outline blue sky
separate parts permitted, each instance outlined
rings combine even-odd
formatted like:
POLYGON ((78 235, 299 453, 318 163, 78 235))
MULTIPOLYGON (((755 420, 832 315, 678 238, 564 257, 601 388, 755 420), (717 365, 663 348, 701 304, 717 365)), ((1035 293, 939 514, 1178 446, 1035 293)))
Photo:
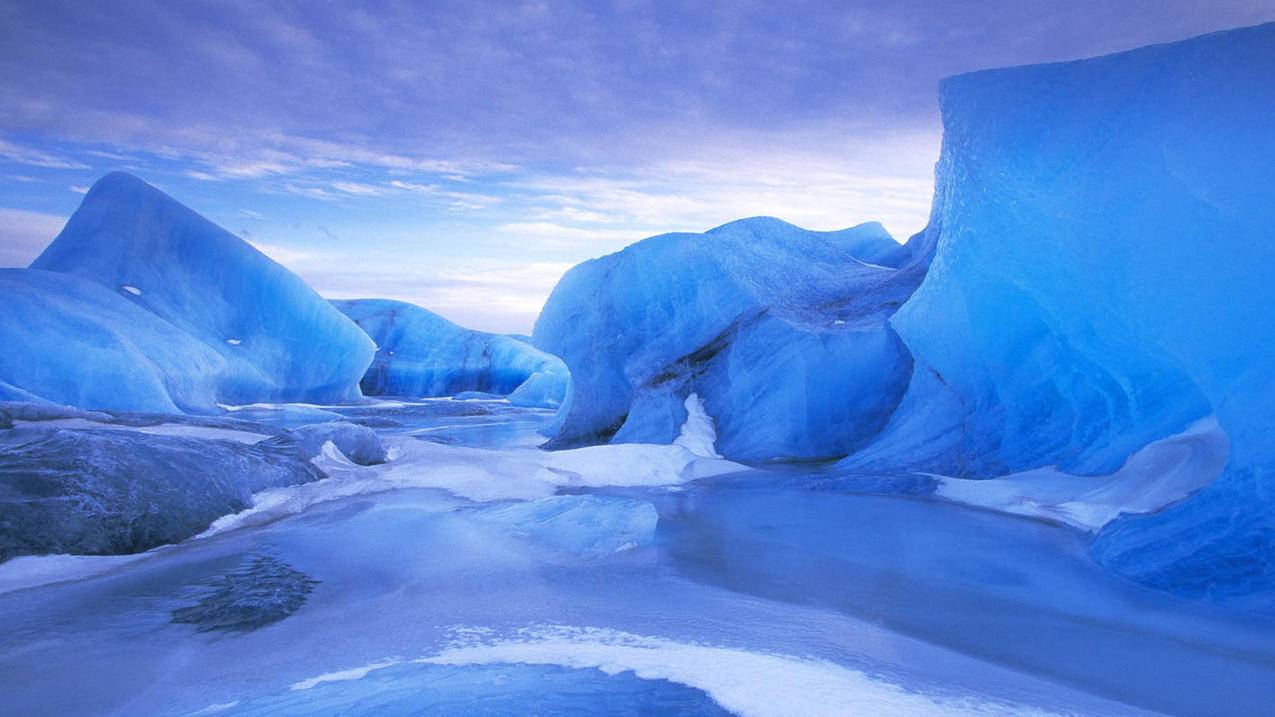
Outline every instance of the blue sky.
POLYGON ((1085 57, 1275 19, 1275 0, 1006 2, 732 2, 720 3, 562 2, 81 2, 0 0, 0 265, 25 266, 54 235, 94 179, 115 168, 133 172, 251 242, 335 298, 382 296, 413 301, 477 329, 526 332, 558 276, 573 264, 662 231, 701 230, 744 216, 771 214, 814 229, 832 229, 877 219, 902 240, 925 225, 940 134, 935 85, 944 76, 983 68, 1085 57))

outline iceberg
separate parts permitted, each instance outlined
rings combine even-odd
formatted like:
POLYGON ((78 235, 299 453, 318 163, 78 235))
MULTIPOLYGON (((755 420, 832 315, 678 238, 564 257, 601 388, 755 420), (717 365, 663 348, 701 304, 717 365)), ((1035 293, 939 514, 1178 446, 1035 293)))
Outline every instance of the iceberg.
POLYGON ((0 396, 7 400, 44 401, 84 408, 160 412, 209 409, 217 402, 216 377, 227 371, 225 358, 177 327, 98 284, 78 276, 38 270, 0 269, 0 345, 0 396))
MULTIPOLYGON (((77 392, 93 392, 94 407, 216 411, 216 403, 239 404, 267 401, 341 402, 360 398, 358 383, 374 352, 371 340, 295 275, 238 238, 138 178, 114 172, 96 182, 62 231, 30 267, 94 283, 123 301, 108 302, 102 293, 91 296, 80 281, 62 283, 69 300, 90 299, 91 308, 66 307, 60 320, 66 322, 78 311, 82 320, 49 328, 36 328, 16 337, 13 362, 20 364, 0 380, 50 400, 75 403, 77 392), (104 334, 119 348, 102 356, 102 364, 91 362, 60 374, 65 384, 57 388, 27 370, 45 361, 59 361, 49 350, 53 346, 70 355, 97 354, 93 337, 104 334), (45 340, 60 330, 68 341, 58 345, 45 340), (138 320, 139 309, 158 320, 138 320), (132 353, 133 372, 122 353, 132 353), (142 334, 127 335, 134 324, 142 334)), ((55 282, 40 275, 27 280, 53 292, 55 282)), ((22 313, 17 320, 44 323, 37 314, 22 313)))
POLYGON ((385 395, 407 397, 435 397, 477 393, 505 396, 515 405, 556 408, 561 402, 569 378, 566 367, 560 360, 510 336, 465 329, 430 311, 409 303, 382 299, 332 301, 333 305, 366 332, 376 344, 376 354, 362 381, 363 391, 369 395, 385 395))
POLYGON ((1214 414, 1231 444, 1222 476, 1196 496, 1148 515, 1127 515, 1106 525, 1094 544, 1094 556, 1132 579, 1183 594, 1221 596, 1275 585, 1275 443, 1268 416, 1275 394, 1269 357, 1275 354, 1275 318, 1272 314, 1275 210, 1269 189, 1275 181, 1275 139, 1268 127, 1275 110, 1275 23, 1080 61, 978 72, 947 79, 940 87, 944 132, 931 223, 919 241, 935 253, 923 283, 890 321, 916 363, 907 394, 878 439, 847 461, 847 467, 894 466, 967 477, 986 477, 1051 465, 1074 475, 1112 474, 1136 451, 1214 414))
POLYGON ((561 357, 570 371, 571 386, 554 426, 553 446, 604 442, 673 443, 688 418, 687 398, 694 393, 715 425, 718 452, 733 460, 817 459, 844 456, 873 437, 888 420, 908 384, 913 359, 887 319, 920 282, 927 256, 918 255, 919 245, 900 246, 875 222, 836 232, 808 231, 772 218, 752 218, 731 223, 701 234, 669 234, 646 239, 617 253, 586 262, 570 270, 556 286, 537 321, 533 335, 535 346, 561 357))

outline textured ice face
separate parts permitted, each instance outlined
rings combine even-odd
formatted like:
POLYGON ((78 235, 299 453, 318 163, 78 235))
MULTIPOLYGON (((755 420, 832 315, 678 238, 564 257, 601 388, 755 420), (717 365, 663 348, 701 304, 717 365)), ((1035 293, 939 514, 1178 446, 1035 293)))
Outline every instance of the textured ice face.
POLYGON ((886 320, 919 281, 922 267, 876 223, 837 232, 810 232, 774 219, 756 218, 728 224, 703 234, 670 234, 644 240, 618 253, 575 266, 556 287, 537 322, 533 339, 537 346, 562 357, 571 371, 572 387, 555 427, 559 445, 612 439, 616 442, 673 442, 686 418, 685 397, 695 392, 716 424, 719 450, 726 457, 754 460, 842 456, 874 434, 889 416, 907 384, 912 361, 886 320))
POLYGON ((335 307, 351 319, 373 339, 377 347, 376 355, 362 382, 363 390, 370 395, 417 397, 449 396, 465 392, 478 392, 497 395, 515 394, 510 399, 521 406, 558 407, 566 388, 567 372, 561 361, 515 338, 465 329, 432 312, 408 303, 381 299, 332 301, 335 307))
POLYGON ((1233 445, 1223 477, 1197 497, 1158 514, 1116 521, 1099 537, 1096 555, 1129 575, 1162 587, 1194 594, 1246 590, 1275 581, 1275 504, 1270 483, 1275 464, 1268 409, 1275 402, 1273 301, 1275 138, 1268 127, 1275 112, 1275 25, 1262 25, 1085 61, 975 73, 947 80, 941 90, 945 135, 929 238, 937 252, 923 284, 891 321, 918 363, 909 394, 880 440, 852 461, 985 476, 1051 464, 1079 473, 1109 473, 1135 450, 1214 412, 1233 445))
MULTIPOLYGON (((216 402, 234 404, 268 401, 335 402, 359 397, 358 383, 374 352, 370 340, 299 278, 236 237, 138 178, 115 172, 98 180, 57 238, 32 264, 32 268, 84 278, 171 326, 167 342, 155 339, 156 330, 130 338, 127 331, 136 321, 112 318, 111 311, 126 313, 98 298, 102 311, 84 309, 78 329, 63 329, 68 333, 116 333, 113 343, 133 343, 133 363, 146 364, 154 355, 175 355, 151 384, 197 383, 211 377, 213 391, 189 389, 169 397, 176 406, 214 410, 216 402), (193 359, 199 362, 180 372, 180 362, 193 359)), ((158 408, 154 399, 134 399, 132 391, 146 376, 146 366, 129 375, 126 360, 106 355, 101 366, 91 363, 67 374, 77 386, 59 391, 62 396, 80 389, 80 378, 101 369, 112 373, 111 383, 98 381, 102 393, 116 396, 118 403, 97 405, 119 408, 158 408)), ((34 336, 23 336, 21 353, 34 362, 45 356, 33 346, 34 336)), ((77 345, 94 348, 93 341, 83 339, 65 344, 64 350, 75 353, 77 345)), ((75 299, 84 297, 86 289, 67 289, 75 299)), ((23 313, 18 320, 37 321, 39 317, 23 313)), ((26 389, 21 374, 14 385, 26 389)))
POLYGON ((250 507, 253 494, 270 487, 287 486, 322 479, 323 472, 288 449, 243 444, 238 442, 157 435, 104 427, 96 429, 21 427, 0 431, 0 560, 19 555, 55 553, 109 555, 133 553, 180 541, 199 533, 222 514, 250 507))

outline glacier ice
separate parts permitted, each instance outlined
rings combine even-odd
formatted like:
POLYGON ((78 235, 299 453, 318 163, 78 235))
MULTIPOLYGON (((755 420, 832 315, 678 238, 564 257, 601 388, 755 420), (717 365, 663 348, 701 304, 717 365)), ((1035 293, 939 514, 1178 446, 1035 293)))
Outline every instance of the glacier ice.
POLYGON ((1275 208, 1268 189, 1275 183, 1275 137, 1267 129, 1275 110, 1275 23, 1087 60, 980 72, 947 79, 940 88, 944 135, 931 222, 921 239, 935 255, 924 281, 891 321, 917 364, 908 393, 878 441, 847 461, 847 467, 891 465, 964 476, 990 476, 1052 464, 1075 474, 1111 473, 1134 451, 1214 413, 1232 445, 1222 477, 1193 498, 1152 515, 1128 516, 1109 524, 1096 540, 1094 556, 1132 578, 1184 594, 1225 594, 1275 585, 1275 444, 1268 416, 1275 394, 1270 357, 1275 354, 1270 265, 1275 261, 1275 208))
POLYGON ((409 303, 382 299, 336 300, 333 305, 357 324, 374 340, 377 348, 374 360, 361 382, 366 394, 411 397, 436 397, 471 392, 510 396, 510 401, 521 406, 558 407, 568 380, 566 368, 561 361, 515 338, 465 329, 432 312, 409 303))
POLYGON ((670 234, 646 239, 615 254, 586 262, 570 270, 555 288, 536 323, 533 338, 536 346, 561 357, 571 372, 570 390, 554 427, 556 446, 602 441, 671 443, 686 420, 685 399, 694 392, 716 425, 718 451, 729 458, 747 460, 807 459, 843 456, 873 436, 887 420, 908 384, 912 358, 886 320, 920 281, 925 257, 915 256, 916 247, 898 246, 879 224, 871 223, 836 232, 811 232, 769 217, 737 221, 701 234, 670 234))
POLYGON ((372 341, 296 276, 243 241, 138 178, 114 172, 96 182, 60 234, 33 263, 31 274, 14 273, 9 282, 25 281, 48 298, 57 291, 60 314, 50 320, 26 308, 8 321, 29 323, 16 329, 6 326, 9 365, 0 380, 37 396, 77 405, 138 410, 216 410, 216 403, 239 404, 260 401, 339 401, 359 398, 358 382, 373 355, 372 341), (71 366, 51 350, 54 345, 84 365, 71 366), (60 285, 45 275, 51 271, 67 277, 60 285), (92 282, 104 291, 91 293, 84 282, 92 282), (56 370, 40 370, 45 361, 52 362, 56 370))
POLYGON ((7 388, 0 391, 7 399, 48 401, 91 409, 110 408, 125 410, 166 412, 211 408, 217 400, 215 377, 225 371, 226 361, 217 353, 182 330, 129 301, 121 295, 79 276, 38 270, 0 269, 0 345, 0 380, 7 388))

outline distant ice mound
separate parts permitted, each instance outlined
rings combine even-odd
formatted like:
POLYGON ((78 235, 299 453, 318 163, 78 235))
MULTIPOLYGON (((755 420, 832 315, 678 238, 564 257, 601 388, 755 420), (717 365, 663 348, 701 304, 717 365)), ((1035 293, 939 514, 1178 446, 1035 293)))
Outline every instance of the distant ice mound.
POLYGON ((912 359, 887 320, 919 282, 925 263, 913 257, 916 247, 901 247, 875 222, 836 232, 808 231, 769 217, 737 221, 701 234, 669 234, 646 239, 615 254, 586 262, 570 270, 555 288, 534 328, 536 346, 562 357, 571 372, 572 388, 554 426, 558 446, 601 441, 673 443, 687 419, 686 398, 695 393, 717 429, 717 449, 727 458, 747 460, 807 459, 843 456, 876 434, 892 413, 909 381, 912 359))
POLYGON ((1275 436, 1270 411, 1275 404, 1275 274, 1275 132, 1275 23, 1082 61, 981 72, 947 79, 940 88, 945 133, 928 240, 937 250, 925 281, 891 321, 917 361, 909 392, 879 440, 848 460, 846 465, 910 467, 953 475, 989 476, 1054 464, 1071 473, 1112 473, 1137 449, 1215 413, 1232 446, 1223 476, 1195 497, 1153 515, 1119 518, 1100 533, 1094 555, 1132 578, 1185 594, 1219 594, 1275 586, 1275 436))
POLYGON ((465 329, 430 311, 409 303, 382 299, 332 301, 335 307, 351 319, 371 337, 377 347, 375 357, 362 380, 362 388, 366 394, 412 397, 451 396, 465 392, 478 392, 509 397, 517 405, 556 407, 562 402, 568 380, 568 371, 560 360, 512 337, 465 329))
MULTIPOLYGON (((92 281, 134 306, 139 307, 186 335, 179 356, 198 354, 198 361, 179 374, 165 373, 159 383, 201 383, 211 371, 213 391, 183 389, 170 399, 180 408, 213 409, 216 403, 238 404, 266 401, 335 402, 359 398, 358 382, 373 355, 372 341, 296 276, 243 241, 138 178, 114 172, 97 181, 54 242, 33 262, 32 269, 63 273, 92 281), (206 348, 199 352, 184 347, 194 341, 206 348)), ((128 333, 130 322, 111 316, 120 310, 111 307, 98 314, 81 311, 81 328, 65 330, 69 338, 111 332, 128 333)), ((68 385, 46 398, 64 400, 86 390, 84 382, 102 383, 98 365, 90 364, 65 374, 68 385)), ((162 342, 139 338, 133 361, 144 366, 154 356, 175 353, 162 342)), ((118 402, 99 406, 137 409, 128 388, 142 380, 134 375, 119 382, 118 402)), ((45 358, 31 343, 21 343, 18 350, 30 364, 45 358)), ((91 339, 83 338, 61 346, 68 353, 97 348, 91 339)), ((117 378, 126 374, 125 366, 111 362, 103 368, 117 378)), ((15 375, 11 383, 25 389, 23 375, 15 375)), ((92 389, 110 395, 109 384, 92 389)), ((88 294, 78 286, 72 290, 78 296, 88 294)), ((94 305, 105 306, 105 299, 97 297, 94 305)))

